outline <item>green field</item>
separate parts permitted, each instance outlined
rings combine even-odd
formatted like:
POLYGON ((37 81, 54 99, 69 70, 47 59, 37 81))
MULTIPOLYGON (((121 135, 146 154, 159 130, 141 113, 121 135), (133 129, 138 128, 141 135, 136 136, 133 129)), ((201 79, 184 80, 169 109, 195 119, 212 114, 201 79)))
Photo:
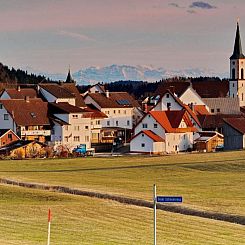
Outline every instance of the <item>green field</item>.
MULTIPOLYGON (((157 191, 159 195, 182 195, 184 200, 183 206, 194 208, 200 210, 206 210, 231 214, 245 215, 245 151, 205 154, 194 154, 157 157, 123 157, 38 160, 0 161, 0 177, 29 182, 60 185, 93 191, 131 197, 148 200, 152 200, 152 184, 157 183, 157 191)), ((54 214, 52 233, 53 244, 152 244, 152 218, 153 214, 151 209, 121 204, 111 201, 85 197, 81 197, 16 187, 0 185, 0 193, 1 197, 0 206, 0 244, 45 244, 46 240, 47 220, 47 208, 51 207, 54 214)), ((245 244, 245 231, 244 226, 230 223, 189 216, 158 211, 158 244, 245 244)))

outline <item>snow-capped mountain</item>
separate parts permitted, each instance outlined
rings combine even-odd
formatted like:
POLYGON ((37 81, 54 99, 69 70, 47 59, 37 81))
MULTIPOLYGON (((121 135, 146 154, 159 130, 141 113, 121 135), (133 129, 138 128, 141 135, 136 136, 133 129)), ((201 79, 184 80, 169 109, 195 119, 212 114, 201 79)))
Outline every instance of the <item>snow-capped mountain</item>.
MULTIPOLYGON (((108 83, 121 80, 145 81, 152 82, 158 81, 163 78, 176 77, 176 76, 183 77, 198 77, 202 76, 215 77, 222 77, 220 78, 228 77, 228 73, 218 74, 214 71, 196 68, 192 69, 174 70, 167 70, 163 68, 157 68, 150 66, 140 66, 118 65, 113 65, 102 67, 90 67, 78 70, 72 74, 75 81, 79 84, 94 84, 99 82, 108 83)), ((65 80, 67 74, 60 74, 38 73, 54 80, 65 80)))

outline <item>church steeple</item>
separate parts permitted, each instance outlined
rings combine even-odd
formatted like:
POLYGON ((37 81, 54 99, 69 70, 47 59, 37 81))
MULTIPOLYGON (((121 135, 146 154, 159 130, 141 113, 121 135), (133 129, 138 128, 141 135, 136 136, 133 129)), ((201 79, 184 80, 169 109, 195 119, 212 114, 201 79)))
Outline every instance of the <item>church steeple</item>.
POLYGON ((66 80, 66 83, 74 83, 74 79, 73 81, 71 74, 70 69, 70 67, 68 73, 66 80))
POLYGON ((230 59, 244 59, 245 57, 242 52, 242 48, 240 35, 239 22, 237 22, 236 36, 235 39, 234 48, 232 56, 231 55, 230 59))

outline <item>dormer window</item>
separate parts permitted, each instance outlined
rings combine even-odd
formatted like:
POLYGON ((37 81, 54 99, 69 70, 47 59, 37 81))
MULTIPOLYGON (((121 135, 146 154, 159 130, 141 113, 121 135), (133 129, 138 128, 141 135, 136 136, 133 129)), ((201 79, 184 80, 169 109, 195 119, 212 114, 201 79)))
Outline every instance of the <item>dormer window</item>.
POLYGON ((30 114, 32 118, 36 118, 36 114, 33 112, 30 113, 30 114))

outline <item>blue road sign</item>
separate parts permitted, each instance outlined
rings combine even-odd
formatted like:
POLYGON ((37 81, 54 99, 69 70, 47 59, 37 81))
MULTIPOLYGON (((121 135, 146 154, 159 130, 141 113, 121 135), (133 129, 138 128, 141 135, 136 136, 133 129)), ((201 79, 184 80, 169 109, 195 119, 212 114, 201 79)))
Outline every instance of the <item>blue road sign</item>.
POLYGON ((160 202, 176 202, 181 203, 183 200, 184 199, 180 196, 157 196, 157 200, 155 201, 160 202))

